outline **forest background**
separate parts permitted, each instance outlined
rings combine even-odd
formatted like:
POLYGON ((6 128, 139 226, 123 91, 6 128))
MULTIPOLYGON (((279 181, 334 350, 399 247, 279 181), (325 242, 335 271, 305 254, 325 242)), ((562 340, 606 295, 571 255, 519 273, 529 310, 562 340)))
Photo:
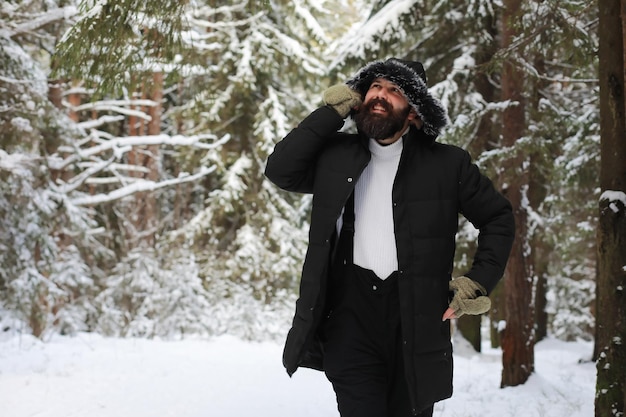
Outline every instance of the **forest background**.
MULTIPOLYGON (((600 184, 601 146, 599 55, 603 3, 573 0, 465 0, 189 1, 75 0, 8 1, 0 5, 0 322, 3 332, 30 333, 45 340, 48 335, 93 332, 108 336, 177 338, 229 334, 252 340, 282 339, 291 319, 307 238, 310 197, 283 193, 263 177, 264 164, 275 143, 321 102, 322 90, 344 80, 365 63, 394 56, 424 62, 431 91, 449 111, 450 124, 439 140, 463 147, 514 205, 518 234, 504 281, 492 296, 494 307, 487 318, 458 320, 459 328, 478 350, 485 323, 493 346, 503 345, 503 385, 521 384, 532 371, 534 343, 549 334, 564 340, 595 338, 598 207, 601 200, 623 219, 625 200, 622 190, 607 194, 600 184), (522 359, 505 354, 524 345, 522 359)), ((455 273, 461 274, 471 263, 477 231, 460 217, 455 273)), ((596 345, 596 359, 607 346, 596 345)))

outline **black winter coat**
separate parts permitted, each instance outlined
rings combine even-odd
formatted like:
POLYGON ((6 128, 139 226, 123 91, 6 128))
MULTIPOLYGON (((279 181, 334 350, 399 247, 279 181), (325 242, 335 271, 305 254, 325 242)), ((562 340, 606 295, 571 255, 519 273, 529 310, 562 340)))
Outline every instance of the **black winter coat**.
MULTIPOLYGON (((452 351, 449 321, 442 322, 442 316, 449 304, 448 282, 451 278, 459 213, 463 214, 479 231, 478 246, 471 270, 464 274, 491 291, 503 274, 514 236, 514 221, 510 204, 470 160, 469 154, 460 148, 435 142, 435 138, 412 127, 404 139, 404 145, 392 192, 393 210, 399 269, 399 291, 405 370, 414 413, 452 394, 452 351)), ((299 366, 322 369, 321 348, 316 332, 324 316, 328 275, 337 220, 360 175, 370 160, 368 139, 355 134, 338 132, 344 121, 331 107, 318 108, 277 144, 267 161, 266 176, 279 187, 289 191, 313 194, 308 250, 305 257, 294 319, 285 344, 283 362, 290 376, 299 366)))

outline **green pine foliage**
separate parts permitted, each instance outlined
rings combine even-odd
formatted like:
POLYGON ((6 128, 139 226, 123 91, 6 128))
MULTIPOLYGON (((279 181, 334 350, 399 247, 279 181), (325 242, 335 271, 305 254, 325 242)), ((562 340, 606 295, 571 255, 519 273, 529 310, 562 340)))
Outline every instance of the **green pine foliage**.
POLYGON ((79 6, 80 13, 78 18, 72 25, 57 45, 53 58, 53 77, 74 80, 82 80, 89 85, 93 86, 97 95, 120 93, 126 90, 132 91, 143 82, 148 80, 153 72, 168 69, 169 74, 176 75, 176 55, 181 46, 185 14, 184 9, 189 1, 183 0, 164 0, 156 2, 144 2, 132 0, 83 0, 79 6))
MULTIPOLYGON (((186 242, 195 253, 208 287, 219 286, 221 280, 227 279, 248 290, 254 297, 263 302, 277 301, 285 289, 293 291, 297 283, 300 261, 305 250, 306 226, 303 216, 301 198, 282 193, 268 183, 263 174, 265 161, 275 142, 289 131, 292 121, 314 106, 296 93, 312 87, 316 96, 324 74, 320 48, 316 50, 305 43, 312 38, 323 43, 323 32, 307 9, 291 2, 277 3, 271 8, 260 11, 243 1, 235 4, 228 2, 216 7, 199 7, 193 10, 189 20, 195 29, 189 36, 188 52, 198 67, 204 69, 187 78, 182 91, 186 98, 174 114, 187 122, 185 128, 192 132, 207 130, 230 138, 228 142, 208 155, 201 163, 217 165, 217 178, 205 192, 205 205, 190 222, 172 236, 173 242, 186 242)), ((184 160, 181 164, 196 163, 184 160)))
POLYGON ((80 131, 71 124, 68 118, 48 101, 46 76, 39 63, 17 42, 0 36, 0 144, 0 250, 0 308, 9 309, 17 321, 8 325, 42 337, 47 331, 70 332, 87 329, 91 310, 90 301, 95 294, 94 277, 98 272, 97 268, 92 268, 94 259, 101 256, 106 257, 108 253, 86 233, 94 226, 88 211, 78 209, 54 184, 54 178, 60 174, 50 167, 53 158, 51 154, 58 147, 80 138, 80 131))

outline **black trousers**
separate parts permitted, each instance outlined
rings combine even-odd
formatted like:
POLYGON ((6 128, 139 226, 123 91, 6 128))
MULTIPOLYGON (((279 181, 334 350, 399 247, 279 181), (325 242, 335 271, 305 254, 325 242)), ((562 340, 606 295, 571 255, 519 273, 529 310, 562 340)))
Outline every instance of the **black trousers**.
MULTIPOLYGON (((348 265, 333 274, 334 283, 329 294, 333 309, 322 328, 321 334, 324 345, 324 370, 335 391, 339 410, 341 417, 408 417, 412 415, 403 365, 397 279, 396 272, 383 281, 371 271, 354 265, 348 265)), ((420 413, 418 417, 431 417, 433 412, 432 407, 420 413)))

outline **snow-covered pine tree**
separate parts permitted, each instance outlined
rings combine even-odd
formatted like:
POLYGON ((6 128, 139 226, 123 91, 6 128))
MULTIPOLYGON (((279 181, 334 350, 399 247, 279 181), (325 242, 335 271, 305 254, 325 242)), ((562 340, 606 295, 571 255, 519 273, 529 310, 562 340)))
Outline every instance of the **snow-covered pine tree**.
POLYGON ((66 105, 69 112, 80 125, 91 132, 92 140, 80 147, 93 149, 102 148, 102 154, 91 153, 92 162, 80 161, 98 174, 99 179, 89 178, 87 186, 79 189, 87 194, 107 193, 111 198, 90 199, 86 197, 81 200, 86 204, 102 204, 98 210, 100 222, 111 232, 107 244, 120 254, 138 247, 154 247, 157 238, 168 226, 163 225, 163 218, 169 216, 170 206, 161 203, 162 186, 177 182, 194 180, 208 173, 196 167, 189 173, 179 170, 171 173, 163 163, 167 157, 162 152, 174 153, 182 146, 206 147, 208 142, 217 140, 212 134, 193 137, 172 136, 171 121, 164 117, 172 105, 172 98, 165 93, 176 88, 182 66, 177 65, 175 54, 181 51, 185 1, 172 0, 158 3, 94 1, 81 1, 81 12, 58 44, 53 59, 55 75, 75 81, 68 86, 66 105), (103 166, 103 158, 110 158, 109 166, 103 166))
POLYGON ((45 50, 52 47, 56 31, 72 13, 72 6, 61 7, 52 1, 43 5, 30 2, 11 2, 2 6, 0 24, 0 125, 2 148, 0 152, 0 289, 0 310, 10 310, 15 322, 4 323, 4 330, 26 332, 41 337, 48 331, 71 332, 86 328, 92 310, 89 301, 95 290, 89 262, 106 252, 85 232, 94 226, 87 211, 73 205, 67 195, 53 185, 58 174, 52 167, 51 153, 60 146, 82 138, 81 132, 73 127, 71 121, 48 100, 48 83, 43 64, 31 56, 45 56, 45 50))
POLYGON ((220 144, 217 138, 209 134, 183 137, 161 134, 130 137, 120 136, 115 127, 129 115, 150 118, 149 108, 156 105, 149 100, 137 100, 133 97, 104 101, 70 100, 81 95, 88 97, 90 90, 73 81, 65 101, 60 80, 48 81, 50 57, 60 36, 78 14, 75 6, 58 3, 11 2, 2 6, 0 24, 0 87, 2 94, 0 101, 3 151, 2 160, 4 182, 2 193, 4 248, 1 270, 2 305, 12 310, 25 329, 40 337, 48 329, 66 332, 90 329, 99 313, 92 304, 115 254, 102 244, 108 236, 115 240, 115 229, 108 227, 108 219, 117 220, 114 212, 94 210, 105 204, 134 194, 197 179, 212 171, 210 167, 201 167, 191 175, 178 171, 176 178, 168 177, 159 181, 140 181, 126 174, 143 168, 125 163, 124 156, 135 146, 167 146, 174 150, 184 146, 211 149, 220 144), (70 118, 55 107, 69 106, 70 118))
MULTIPOLYGON (((119 262, 105 281, 106 287, 95 298, 95 306, 99 313, 93 330, 105 335, 121 337, 157 337, 178 339, 188 335, 205 336, 223 333, 222 322, 229 317, 215 313, 216 309, 213 302, 224 296, 223 291, 213 295, 204 288, 193 255, 176 253, 181 257, 161 257, 145 248, 136 248, 124 258, 125 262, 119 262)), ((161 254, 168 251, 165 247, 161 254)))
MULTIPOLYGON (((326 85, 322 46, 327 42, 324 28, 316 19, 329 13, 313 1, 273 2, 271 7, 262 7, 258 1, 210 2, 193 10, 189 18, 192 28, 188 36, 190 51, 195 63, 202 69, 186 79, 179 93, 186 98, 179 111, 186 131, 193 132, 204 130, 231 137, 229 142, 199 163, 213 163, 219 166, 215 180, 206 184, 206 207, 183 228, 172 235, 172 245, 188 244, 194 252, 209 291, 222 288, 228 283, 233 302, 233 314, 238 315, 236 300, 254 297, 260 304, 274 302, 275 308, 291 310, 305 248, 307 225, 306 216, 309 199, 283 193, 265 179, 263 173, 266 159, 274 144, 286 134, 297 119, 320 102, 322 86, 326 85)), ((199 162, 186 159, 181 165, 199 162)), ((283 314, 283 320, 287 320, 290 314, 283 314)))
MULTIPOLYGON (((293 294, 305 248, 307 199, 282 193, 265 181, 263 174, 265 159, 276 141, 287 133, 293 116, 299 117, 319 100, 325 75, 320 46, 326 42, 324 29, 315 16, 327 16, 329 12, 314 2, 305 1, 272 3, 272 7, 256 2, 228 2, 211 1, 195 3, 186 9, 188 26, 181 33, 176 65, 182 76, 177 84, 164 87, 164 97, 168 104, 163 113, 163 130, 169 134, 220 137, 225 144, 202 155, 190 152, 164 152, 161 162, 166 175, 212 166, 217 167, 215 174, 199 183, 182 186, 166 191, 160 200, 165 221, 173 220, 173 225, 161 222, 155 247, 129 251, 123 250, 124 238, 117 247, 121 259, 114 271, 125 271, 125 263, 134 265, 132 274, 146 278, 153 277, 153 288, 170 288, 178 282, 178 275, 170 274, 169 281, 155 275, 153 265, 175 264, 176 257, 190 257, 186 250, 192 250, 195 261, 188 266, 196 268, 209 294, 228 294, 232 310, 230 325, 255 316, 262 308, 254 309, 254 304, 276 300, 291 309, 293 294), (246 300, 247 310, 237 312, 239 300, 246 300)), ((107 328, 128 328, 127 324, 150 316, 119 301, 134 296, 132 287, 119 286, 116 272, 104 283, 105 292, 126 293, 126 298, 121 296, 101 297, 114 304, 98 303, 102 310, 111 308, 107 328), (125 320, 114 325, 114 317, 125 320)), ((113 236, 125 226, 117 220, 120 209, 102 211, 102 222, 113 236)), ((125 138, 106 130, 102 135, 104 143, 125 138)), ((228 304, 213 296, 211 306, 228 304)), ((155 304, 147 293, 142 305, 155 304)), ((260 333, 251 326, 244 326, 249 333, 260 333)), ((265 320, 264 329, 274 325, 271 320, 265 320)), ((115 5, 116 13, 125 5, 115 5)), ((85 203, 94 200, 85 195, 85 203)), ((218 328, 209 323, 205 328, 218 328)), ((164 275, 172 271, 164 267, 164 275)), ((274 316, 270 308, 266 314, 274 316)))

